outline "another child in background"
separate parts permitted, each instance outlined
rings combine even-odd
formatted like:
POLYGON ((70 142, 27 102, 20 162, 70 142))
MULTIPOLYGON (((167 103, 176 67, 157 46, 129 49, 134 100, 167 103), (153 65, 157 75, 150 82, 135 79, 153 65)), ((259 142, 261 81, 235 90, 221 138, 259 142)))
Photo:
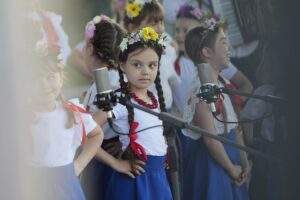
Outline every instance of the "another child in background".
MULTIPOLYGON (((132 0, 127 3, 126 9, 126 13, 124 21, 125 28, 130 32, 143 28, 147 26, 152 27, 157 33, 161 34, 165 37, 167 41, 165 51, 162 56, 160 62, 160 77, 164 95, 166 106, 168 111, 172 110, 173 97, 172 96, 172 88, 181 82, 173 67, 176 57, 176 51, 174 47, 174 43, 172 38, 165 32, 164 27, 164 13, 162 5, 156 0, 141 0, 143 1, 136 0, 132 0)), ((151 91, 156 92, 154 85, 151 87, 151 91)))
MULTIPOLYGON (((124 134, 119 136, 123 152, 122 161, 132 163, 132 178, 115 171, 112 176, 107 191, 106 200, 115 200, 119 199, 130 200, 134 199, 139 200, 171 200, 172 196, 164 167, 167 151, 167 146, 165 136, 167 131, 164 127, 163 123, 157 117, 140 110, 127 105, 125 106, 119 103, 112 110, 114 117, 112 121, 112 127, 117 131, 124 134), (135 176, 136 175, 135 179, 131 179, 135 176)), ((120 78, 120 94, 132 102, 153 110, 155 112, 166 111, 159 73, 160 64, 160 59, 164 49, 164 39, 150 27, 146 27, 133 33, 128 33, 121 43, 120 64, 119 72, 120 78), (158 97, 148 89, 154 82, 158 93, 158 97), (127 83, 124 79, 124 73, 129 81, 127 83)), ((94 119, 100 124, 106 123, 107 119, 103 112, 99 111, 94 114, 94 119)))
POLYGON ((128 0, 111 0, 111 4, 114 15, 112 18, 122 27, 124 27, 125 10, 126 4, 127 4, 128 0))
POLYGON ((55 48, 54 50, 59 54, 61 54, 61 56, 63 64, 66 64, 69 56, 71 52, 71 49, 69 43, 69 39, 63 28, 61 24, 62 22, 62 16, 56 13, 45 10, 41 5, 40 0, 29 0, 28 5, 28 13, 30 17, 40 25, 41 30, 43 33, 43 37, 47 40, 48 44, 52 44, 51 48, 55 48))
MULTIPOLYGON (((110 18, 104 15, 96 16, 91 21, 87 23, 85 34, 86 34, 86 40, 83 54, 84 60, 90 73, 94 70, 100 68, 105 67, 109 68, 109 79, 113 89, 117 89, 120 87, 119 82, 119 76, 117 66, 119 51, 119 45, 123 38, 124 30, 110 18)), ((107 185, 113 170, 109 167, 99 162, 99 160, 94 159, 89 165, 83 173, 81 177, 81 182, 87 197, 89 200, 104 199, 107 185)), ((121 151, 121 146, 117 134, 112 131, 107 124, 100 124, 104 132, 104 140, 102 147, 113 156, 118 157, 121 151)), ((89 89, 87 91, 83 103, 87 110, 93 113, 97 112, 99 109, 93 104, 97 91, 95 82, 93 82, 89 89)))
MULTIPOLYGON (((246 153, 239 150, 231 146, 220 142, 211 138, 203 137, 196 133, 187 129, 183 129, 183 134, 199 142, 195 147, 193 156, 189 158, 186 171, 188 172, 184 177, 184 199, 189 199, 193 200, 204 199, 212 200, 223 199, 233 200, 240 199, 248 199, 245 182, 248 178, 249 166, 246 153)), ((224 20, 215 16, 205 15, 205 20, 202 26, 190 30, 185 39, 185 47, 187 54, 195 64, 207 63, 208 67, 212 71, 213 83, 221 87, 230 83, 220 75, 220 71, 228 66, 230 58, 230 46, 227 41, 224 32, 224 20)), ((212 133, 223 136, 238 143, 243 144, 243 139, 239 127, 235 124, 225 124, 220 122, 214 118, 208 104, 198 98, 196 93, 199 93, 201 84, 198 76, 195 76, 188 94, 188 101, 183 113, 183 118, 189 122, 194 124, 212 133)), ((234 99, 223 93, 216 105, 217 109, 216 116, 225 121, 238 121, 238 115, 239 111, 234 99)))
POLYGON ((30 157, 30 162, 33 167, 33 171, 36 176, 36 186, 33 199, 84 200, 85 196, 80 185, 78 176, 95 155, 103 138, 103 132, 81 105, 78 100, 69 101, 65 103, 61 97, 61 90, 63 83, 63 65, 57 55, 51 51, 54 48, 48 48, 46 44, 43 49, 40 44, 39 50, 43 50, 42 55, 38 54, 33 57, 34 64, 32 71, 32 78, 33 81, 30 93, 30 108, 34 117, 31 136, 32 140, 32 153, 30 157), (82 151, 74 161, 76 149, 82 144, 84 144, 82 151))
MULTIPOLYGON (((203 17, 205 13, 198 8, 188 4, 183 4, 179 9, 176 16, 176 20, 175 39, 178 44, 179 50, 179 55, 175 63, 175 69, 177 73, 182 81, 181 83, 173 87, 173 98, 178 112, 182 114, 184 106, 186 105, 188 97, 187 96, 188 89, 189 89, 194 76, 197 74, 197 70, 190 58, 188 58, 184 44, 185 38, 188 31, 195 27, 200 26, 203 22, 203 17)), ((252 90, 252 86, 249 80, 231 63, 229 63, 228 67, 222 70, 221 73, 224 77, 231 81, 234 84, 242 91, 250 94, 252 90)))

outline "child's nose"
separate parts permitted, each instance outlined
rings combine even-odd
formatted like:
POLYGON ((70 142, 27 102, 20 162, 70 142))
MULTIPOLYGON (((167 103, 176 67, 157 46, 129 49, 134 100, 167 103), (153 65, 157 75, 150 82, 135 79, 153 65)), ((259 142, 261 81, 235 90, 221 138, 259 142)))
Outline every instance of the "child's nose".
POLYGON ((143 75, 148 75, 150 71, 151 70, 147 67, 143 67, 142 72, 143 75))

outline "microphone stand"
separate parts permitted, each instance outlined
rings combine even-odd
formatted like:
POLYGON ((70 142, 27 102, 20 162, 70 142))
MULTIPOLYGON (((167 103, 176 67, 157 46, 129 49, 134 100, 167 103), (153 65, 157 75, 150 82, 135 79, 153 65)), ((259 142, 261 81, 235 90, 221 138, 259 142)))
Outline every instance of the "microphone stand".
MULTIPOLYGON (((189 129, 203 136, 208 137, 233 146, 250 154, 253 154, 270 160, 274 162, 281 163, 279 159, 251 148, 242 145, 232 141, 224 137, 216 135, 207 131, 206 130, 193 125, 187 122, 182 119, 171 114, 166 112, 162 112, 158 113, 152 110, 140 105, 133 103, 127 99, 123 97, 119 97, 118 102, 125 106, 128 105, 145 112, 158 117, 162 121, 175 127, 182 129, 189 129)), ((174 200, 180 200, 181 194, 180 189, 178 169, 179 169, 178 152, 175 143, 175 134, 171 134, 168 139, 169 143, 170 167, 173 196, 174 200)))
POLYGON ((205 91, 198 94, 197 93, 197 97, 204 99, 208 103, 214 102, 215 103, 217 101, 218 97, 217 95, 221 93, 225 93, 231 95, 238 95, 247 97, 252 98, 264 100, 264 101, 272 103, 277 103, 283 104, 281 103, 285 103, 288 101, 286 99, 281 97, 270 95, 259 95, 251 94, 239 91, 240 90, 233 90, 229 88, 225 87, 219 87, 213 84, 210 85, 207 85, 203 87, 206 88, 202 91, 205 91))
POLYGON ((152 110, 131 102, 125 99, 124 98, 124 102, 122 98, 120 102, 118 103, 120 103, 124 105, 128 105, 141 110, 148 113, 158 117, 161 120, 165 122, 181 129, 189 129, 203 136, 215 139, 222 142, 233 146, 241 150, 248 152, 248 153, 257 155, 271 160, 275 162, 281 162, 276 158, 267 154, 261 153, 261 152, 251 148, 242 145, 232 141, 224 137, 216 135, 203 129, 193 125, 178 117, 166 112, 162 112, 158 113, 153 111, 152 110))
POLYGON ((251 94, 239 91, 240 90, 233 90, 229 88, 225 87, 224 87, 216 89, 220 91, 217 91, 217 93, 225 93, 231 95, 238 95, 247 97, 252 98, 259 99, 263 100, 267 102, 279 104, 286 103, 287 101, 286 99, 281 97, 270 95, 259 95, 251 94))
MULTIPOLYGON (((203 136, 208 137, 233 146, 241 150, 248 152, 249 154, 253 154, 270 160, 274 162, 281 162, 280 160, 274 157, 251 148, 241 145, 226 138, 221 136, 216 135, 196 126, 193 125, 187 122, 182 119, 171 114, 166 112, 162 112, 158 113, 152 110, 140 105, 133 103, 124 97, 122 95, 121 97, 117 97, 117 101, 111 104, 112 106, 117 102, 123 105, 128 105, 145 112, 158 117, 162 121, 175 127, 182 129, 189 129, 203 136)), ((181 200, 181 193, 179 181, 179 171, 178 173, 179 165, 179 159, 177 148, 175 144, 175 135, 173 131, 168 137, 169 150, 170 162, 171 182, 174 200, 181 200)), ((96 95, 96 100, 94 104, 98 105, 98 99, 96 95)))

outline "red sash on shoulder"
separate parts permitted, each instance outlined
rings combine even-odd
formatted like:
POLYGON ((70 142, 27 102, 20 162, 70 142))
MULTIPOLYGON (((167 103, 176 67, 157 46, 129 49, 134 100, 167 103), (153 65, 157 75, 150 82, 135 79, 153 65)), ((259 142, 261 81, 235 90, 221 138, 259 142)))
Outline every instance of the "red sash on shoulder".
POLYGON ((86 140, 86 131, 84 121, 81 113, 85 113, 89 114, 91 113, 82 108, 78 106, 71 102, 67 102, 63 105, 67 108, 73 111, 74 112, 79 114, 80 121, 82 125, 82 139, 81 144, 85 144, 86 140))

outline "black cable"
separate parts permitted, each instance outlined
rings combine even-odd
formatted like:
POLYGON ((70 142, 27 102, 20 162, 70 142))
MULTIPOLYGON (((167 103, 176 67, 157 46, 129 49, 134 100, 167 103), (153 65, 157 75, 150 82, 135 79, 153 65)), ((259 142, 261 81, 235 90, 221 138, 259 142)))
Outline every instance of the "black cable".
MULTIPOLYGON (((129 133, 123 133, 118 131, 114 129, 113 125, 112 120, 111 118, 108 118, 108 122, 111 129, 116 133, 120 135, 129 135, 129 133)), ((164 125, 154 125, 156 126, 151 126, 140 130, 138 131, 135 132, 138 133, 154 128, 161 127, 164 125)))
POLYGON ((270 117, 273 116, 273 113, 268 114, 262 117, 252 120, 247 120, 232 122, 228 121, 224 121, 218 118, 215 112, 212 112, 213 116, 217 121, 228 124, 232 124, 247 123, 251 123, 258 122, 262 120, 270 117))

